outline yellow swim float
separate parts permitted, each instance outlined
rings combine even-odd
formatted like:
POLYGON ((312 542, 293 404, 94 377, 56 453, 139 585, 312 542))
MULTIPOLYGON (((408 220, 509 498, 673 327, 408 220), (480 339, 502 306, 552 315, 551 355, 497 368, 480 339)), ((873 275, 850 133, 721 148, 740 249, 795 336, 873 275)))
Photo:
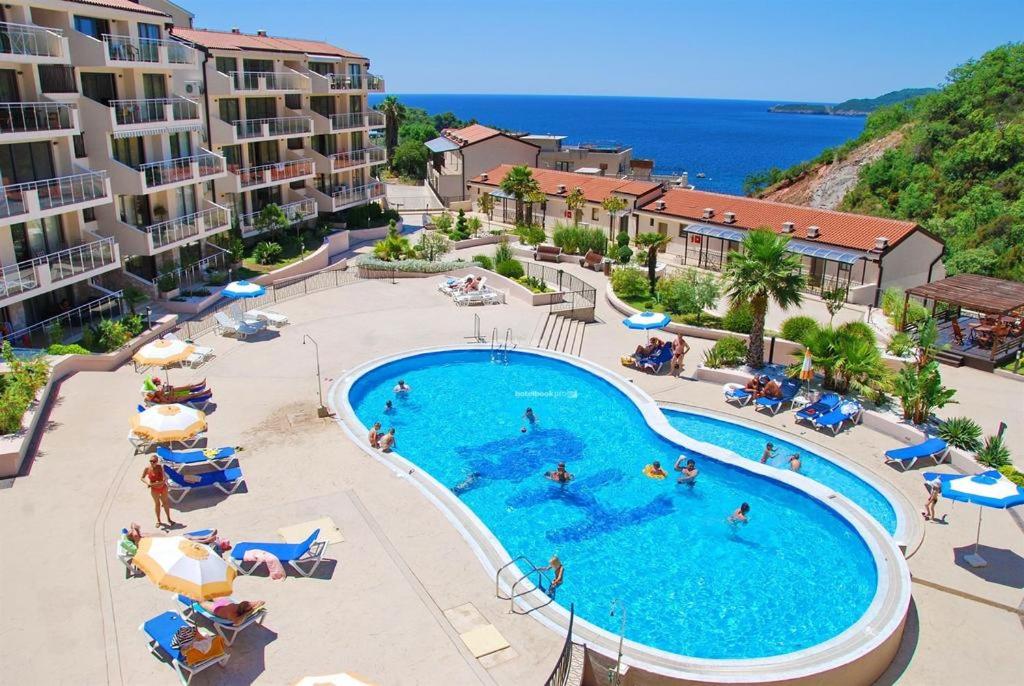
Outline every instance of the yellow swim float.
POLYGON ((647 464, 643 470, 643 474, 649 478, 656 479, 663 479, 668 475, 658 465, 657 467, 653 464, 647 464))

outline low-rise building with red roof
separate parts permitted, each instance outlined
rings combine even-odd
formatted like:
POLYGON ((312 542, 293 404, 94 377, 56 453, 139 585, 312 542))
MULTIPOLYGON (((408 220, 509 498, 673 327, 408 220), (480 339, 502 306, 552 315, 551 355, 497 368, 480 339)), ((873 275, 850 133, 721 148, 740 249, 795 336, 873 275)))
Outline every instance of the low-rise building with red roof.
POLYGON ((493 128, 478 124, 472 124, 458 129, 444 129, 440 136, 425 143, 430 155, 427 172, 427 182, 441 201, 446 204, 456 201, 468 200, 469 189, 467 185, 468 180, 501 164, 536 166, 540 150, 538 146, 493 128))

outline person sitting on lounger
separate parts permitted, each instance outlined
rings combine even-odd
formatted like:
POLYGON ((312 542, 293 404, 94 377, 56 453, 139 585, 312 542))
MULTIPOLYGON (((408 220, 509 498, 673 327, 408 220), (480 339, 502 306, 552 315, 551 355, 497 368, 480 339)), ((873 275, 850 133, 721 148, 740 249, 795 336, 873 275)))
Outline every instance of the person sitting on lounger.
POLYGON ((393 390, 395 394, 405 394, 411 392, 411 387, 402 380, 399 380, 393 390))
POLYGON ((768 381, 768 377, 763 375, 759 376, 755 375, 747 382, 743 389, 756 396, 762 391, 763 387, 768 381))
POLYGON ((371 428, 368 437, 369 442, 371 446, 375 448, 379 448, 380 434, 381 426, 380 422, 376 422, 371 428))
POLYGON ((767 464, 768 460, 774 457, 776 453, 776 450, 772 442, 768 442, 766 445, 764 450, 760 459, 760 464, 767 464))
POLYGON ((788 458, 789 460, 790 469, 795 472, 800 472, 802 465, 801 457, 798 453, 794 453, 788 458))
POLYGON ((693 487, 699 472, 693 459, 686 459, 685 468, 682 464, 685 457, 681 455, 675 465, 675 471, 682 472, 681 476, 677 479, 677 483, 693 487))
MULTIPOLYGON (((164 537, 173 534, 169 534, 162 532, 141 532, 141 526, 133 521, 127 529, 123 529, 122 533, 128 540, 137 545, 142 538, 147 537, 164 537)), ((189 533, 181 534, 186 538, 195 542, 210 545, 216 543, 218 531, 214 529, 199 535, 189 533)))
POLYGON ((733 514, 728 517, 727 521, 731 524, 735 525, 740 523, 745 524, 750 523, 747 514, 751 508, 748 503, 744 502, 733 514))
POLYGON ((657 352, 662 347, 663 343, 659 338, 655 337, 650 339, 647 345, 638 345, 633 355, 634 358, 638 359, 651 356, 657 352))
POLYGON ((475 278, 469 278, 461 290, 463 294, 479 291, 482 283, 482 277, 477 277, 475 278))
POLYGON ((388 430, 388 432, 379 437, 378 444, 379 449, 383 452, 390 452, 395 446, 395 428, 393 427, 388 430))
POLYGON ((567 472, 566 467, 564 462, 559 462, 555 471, 550 471, 545 473, 545 477, 557 483, 566 484, 574 478, 573 474, 567 472))
POLYGON ((773 399, 777 399, 782 398, 782 389, 778 382, 774 380, 769 380, 757 394, 757 397, 763 397, 773 399))
POLYGON ((265 603, 263 600, 234 602, 227 598, 219 598, 212 601, 202 601, 198 604, 208 613, 222 619, 230 621, 236 625, 241 624, 253 613, 264 607, 265 603))

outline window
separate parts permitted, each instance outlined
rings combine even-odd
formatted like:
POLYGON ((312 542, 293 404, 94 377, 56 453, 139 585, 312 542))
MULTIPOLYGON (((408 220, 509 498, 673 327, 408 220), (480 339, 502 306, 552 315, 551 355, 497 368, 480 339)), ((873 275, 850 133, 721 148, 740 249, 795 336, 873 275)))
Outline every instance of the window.
POLYGON ((649 218, 649 226, 653 226, 654 224, 654 220, 653 218, 649 218))
POLYGON ((240 120, 239 100, 232 98, 223 98, 219 100, 219 111, 220 117, 223 121, 231 123, 240 120))
POLYGON ((73 153, 75 158, 82 158, 87 156, 84 141, 84 134, 79 134, 74 136, 73 137, 73 153))
POLYGON ((142 137, 131 137, 129 138, 112 138, 112 142, 113 156, 115 160, 130 167, 137 168, 145 162, 145 158, 142 141, 142 137))
POLYGON ((178 158, 188 157, 192 155, 192 143, 190 134, 186 132, 171 133, 169 137, 171 159, 178 158))
POLYGON ((299 150, 303 149, 304 138, 289 138, 287 141, 287 146, 289 150, 299 150))
POLYGON ((237 170, 242 165, 241 154, 241 145, 231 145, 229 146, 224 146, 221 151, 226 160, 227 168, 237 170))
POLYGON ((57 252, 65 247, 60 216, 52 216, 47 218, 11 225, 11 234, 14 250, 15 261, 29 260, 50 253, 57 252))
POLYGON ((310 62, 309 67, 310 71, 322 75, 333 74, 333 64, 321 62, 310 62))
POLYGON ((104 19, 75 15, 74 18, 74 26, 75 30, 98 40, 102 40, 102 35, 110 33, 109 21, 104 19))
POLYGON ((592 208, 591 211, 591 220, 593 221, 597 221, 598 219, 598 212, 599 212, 597 208, 592 208))
POLYGON ((115 79, 115 75, 110 73, 101 73, 81 72, 82 94, 91 99, 106 105, 112 100, 117 99, 117 92, 115 79))
POLYGON ((298 180, 290 182, 289 187, 294 190, 299 190, 305 188, 305 180, 298 180))
POLYGON ((51 155, 51 146, 49 141, 28 143, 19 143, 0 146, 0 176, 4 185, 54 178, 56 174, 51 155))
POLYGON ((272 97, 262 97, 258 98, 245 98, 246 120, 273 118, 277 117, 276 108, 276 99, 272 97))
POLYGON ((77 93, 78 89, 76 81, 73 67, 65 65, 38 65, 41 93, 77 93))
POLYGON ((292 110, 302 110, 302 95, 300 94, 290 93, 285 95, 285 107, 292 110))
POLYGON ((272 60, 252 59, 243 59, 243 71, 248 73, 251 72, 274 72, 274 64, 272 60))
POLYGON ((232 72, 237 71, 237 60, 232 57, 225 57, 219 56, 215 58, 215 62, 217 71, 225 74, 229 74, 232 72))
POLYGON ((96 221, 95 208, 90 207, 82 210, 83 221, 88 222, 92 222, 96 221))
POLYGON ((325 117, 329 117, 335 113, 335 98, 328 96, 310 96, 309 109, 325 117))
POLYGON ((166 79, 163 74, 147 74, 142 74, 144 99, 160 99, 168 97, 167 90, 166 79))

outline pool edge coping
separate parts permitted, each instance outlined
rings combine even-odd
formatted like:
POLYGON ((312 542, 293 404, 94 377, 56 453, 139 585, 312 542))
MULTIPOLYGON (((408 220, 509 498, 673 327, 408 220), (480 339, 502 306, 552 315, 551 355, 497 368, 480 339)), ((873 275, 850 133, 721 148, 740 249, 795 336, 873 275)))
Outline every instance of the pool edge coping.
MULTIPOLYGON (((853 624, 831 639, 801 650, 773 657, 733 659, 698 658, 677 654, 628 640, 623 641, 623 664, 671 678, 701 682, 732 683, 755 683, 804 679, 847 667, 885 646, 903 627, 911 599, 911 580, 907 561, 889 532, 852 501, 816 481, 739 457, 712 444, 697 441, 671 427, 656 400, 628 379, 590 361, 539 348, 521 347, 515 351, 565 362, 597 376, 627 396, 637 406, 651 430, 670 441, 740 469, 751 472, 801 492, 833 511, 860 536, 876 563, 877 591, 861 617, 853 624)), ((383 453, 372 449, 359 433, 365 429, 348 401, 348 393, 359 378, 379 367, 407 358, 447 352, 486 351, 463 344, 417 348, 376 358, 351 368, 329 385, 327 402, 343 432, 365 453, 411 482, 434 504, 464 538, 491 577, 514 558, 469 507, 418 465, 395 452, 383 453)), ((515 603, 544 625, 564 636, 568 629, 569 612, 536 590, 517 598, 515 603)), ((588 643, 588 647, 614 660, 618 649, 618 636, 579 617, 575 619, 575 635, 588 643)), ((515 579, 523 574, 514 563, 515 579)), ((508 590, 507 580, 501 585, 508 590)))

